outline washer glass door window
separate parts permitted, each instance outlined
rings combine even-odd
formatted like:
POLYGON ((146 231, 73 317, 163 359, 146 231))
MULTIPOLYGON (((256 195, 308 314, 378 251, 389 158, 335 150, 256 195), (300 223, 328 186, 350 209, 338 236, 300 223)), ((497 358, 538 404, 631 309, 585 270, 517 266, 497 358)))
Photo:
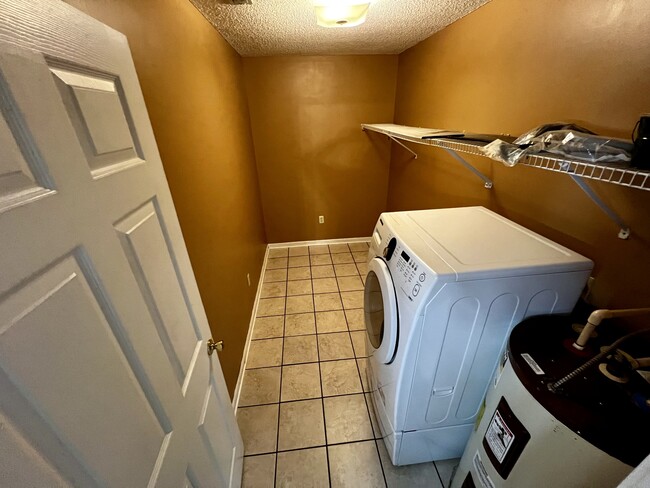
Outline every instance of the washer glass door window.
POLYGON ((375 258, 370 263, 364 291, 364 306, 366 330, 370 347, 370 353, 383 363, 390 363, 393 359, 397 343, 398 323, 397 305, 394 287, 390 273, 386 264, 381 258, 375 258))

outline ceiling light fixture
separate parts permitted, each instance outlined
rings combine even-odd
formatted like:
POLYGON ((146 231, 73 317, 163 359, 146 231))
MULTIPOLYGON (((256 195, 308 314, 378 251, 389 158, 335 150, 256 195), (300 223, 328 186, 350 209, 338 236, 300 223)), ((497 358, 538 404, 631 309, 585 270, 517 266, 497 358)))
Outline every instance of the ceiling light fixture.
POLYGON ((315 5, 318 25, 324 27, 352 27, 357 26, 365 22, 370 4, 370 2, 363 3, 358 0, 316 0, 315 5))

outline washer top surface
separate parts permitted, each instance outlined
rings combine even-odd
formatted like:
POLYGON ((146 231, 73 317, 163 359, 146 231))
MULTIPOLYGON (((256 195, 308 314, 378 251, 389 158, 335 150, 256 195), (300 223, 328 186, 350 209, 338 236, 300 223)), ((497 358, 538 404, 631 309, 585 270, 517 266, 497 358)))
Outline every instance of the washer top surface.
POLYGON ((448 267, 451 272, 456 274, 457 279, 475 279, 490 276, 504 276, 585 270, 593 267, 592 261, 483 207, 454 208, 387 213, 382 216, 402 243, 409 248, 427 265, 434 270, 441 270, 448 267), (441 260, 446 266, 441 267, 441 260))

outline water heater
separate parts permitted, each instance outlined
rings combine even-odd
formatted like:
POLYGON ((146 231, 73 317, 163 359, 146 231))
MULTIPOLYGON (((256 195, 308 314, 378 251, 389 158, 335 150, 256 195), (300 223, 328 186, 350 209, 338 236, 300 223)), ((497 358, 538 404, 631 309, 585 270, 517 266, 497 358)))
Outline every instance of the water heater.
POLYGON ((635 357, 650 356, 650 349, 640 336, 623 343, 600 361, 556 388, 552 386, 600 352, 602 347, 611 344, 621 335, 603 328, 582 352, 572 346, 577 334, 569 316, 531 316, 514 329, 510 337, 507 350, 486 397, 485 408, 465 450, 452 483, 452 488, 543 487, 615 487, 650 453, 650 410, 649 406, 650 386, 641 371, 627 364, 635 357))

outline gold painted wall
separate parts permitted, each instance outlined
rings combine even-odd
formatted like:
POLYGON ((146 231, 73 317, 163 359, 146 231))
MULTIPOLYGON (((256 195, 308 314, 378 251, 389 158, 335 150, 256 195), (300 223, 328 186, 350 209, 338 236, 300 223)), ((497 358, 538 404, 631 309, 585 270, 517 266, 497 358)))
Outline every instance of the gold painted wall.
MULTIPOLYGON (((542 123, 566 120, 577 122, 602 134, 628 138, 640 114, 650 110, 650 3, 645 0, 535 0, 494 0, 486 5, 400 55, 395 122, 399 124, 490 133, 509 133, 516 135, 542 123)), ((595 182, 590 186, 631 226, 632 236, 627 242, 617 238, 618 227, 566 176, 527 167, 509 168, 481 157, 467 158, 495 181, 493 190, 484 189, 480 181, 441 150, 416 146, 421 158, 413 161, 405 150, 393 145, 388 203, 391 210, 483 205, 593 259, 596 264, 593 300, 600 307, 650 307, 650 192, 595 182)))
POLYGON ((333 238, 369 236, 380 213, 385 210, 390 156, 388 140, 367 134, 360 130, 360 123, 390 121, 393 117, 397 68, 397 55, 381 56, 299 56, 244 58, 244 67, 268 242, 281 242, 333 238), (318 224, 318 215, 325 216, 325 224, 318 224))
POLYGON ((224 340, 225 346, 219 357, 231 395, 235 387, 265 249, 265 237, 246 97, 243 88, 243 75, 240 57, 188 0, 68 0, 69 3, 126 35, 128 39, 171 191, 214 338, 224 340), (247 284, 246 273, 251 274, 252 287, 247 284))

